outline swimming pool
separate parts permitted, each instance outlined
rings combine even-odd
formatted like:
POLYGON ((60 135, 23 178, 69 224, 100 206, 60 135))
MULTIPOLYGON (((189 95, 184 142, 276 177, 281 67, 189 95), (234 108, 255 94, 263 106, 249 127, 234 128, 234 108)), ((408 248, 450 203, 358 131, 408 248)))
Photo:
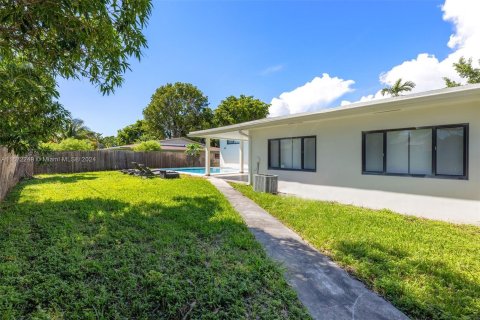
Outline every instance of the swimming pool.
MULTIPOLYGON (((186 173, 191 174, 204 175, 206 171, 204 167, 185 167, 181 168, 169 168, 166 170, 176 171, 180 173, 186 173)), ((226 168, 215 167, 211 167, 210 170, 210 174, 218 174, 239 173, 238 169, 226 168)))

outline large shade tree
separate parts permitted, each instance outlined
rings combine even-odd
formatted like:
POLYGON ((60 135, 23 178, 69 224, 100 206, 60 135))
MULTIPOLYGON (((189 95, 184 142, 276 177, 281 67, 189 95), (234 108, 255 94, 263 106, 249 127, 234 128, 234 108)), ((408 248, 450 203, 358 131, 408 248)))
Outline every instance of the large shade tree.
POLYGON ((140 141, 144 141, 151 140, 157 138, 150 133, 145 121, 143 120, 138 120, 133 124, 129 125, 117 131, 117 142, 121 145, 127 145, 135 143, 140 141))
POLYGON ((51 75, 34 68, 31 63, 18 61, 14 62, 0 58, 0 145, 6 146, 9 151, 13 151, 19 154, 24 154, 33 149, 37 149, 41 141, 49 140, 53 134, 60 131, 66 124, 69 114, 56 100, 58 96, 55 82, 51 75))
POLYGON ((129 67, 129 58, 133 56, 139 59, 141 55, 141 49, 146 46, 146 39, 141 31, 146 24, 151 11, 151 0, 124 1, 110 0, 43 1, 33 0, 14 0, 12 1, 2 1, 0 5, 0 58, 14 61, 20 56, 37 68, 51 72, 55 76, 70 78, 85 77, 100 88, 101 92, 108 93, 123 82, 123 74, 129 67))
POLYGON ((146 123, 155 135, 162 136, 169 138, 185 136, 191 131, 207 128, 211 126, 213 116, 213 112, 208 106, 208 98, 195 86, 191 84, 178 82, 173 84, 170 83, 160 87, 156 91, 153 95, 149 104, 143 112, 146 123))
POLYGON ((60 77, 67 78, 85 78, 98 87, 104 95, 110 93, 123 82, 123 74, 129 67, 129 59, 133 57, 140 58, 142 49, 146 46, 146 40, 142 32, 151 11, 151 0, 126 1, 106 0, 102 1, 92 0, 59 1, 13 0, 0 2, 0 75, 1 79, 0 106, 2 123, 0 129, 0 144, 5 145, 11 150, 21 154, 38 147, 40 141, 50 139, 62 126, 69 115, 57 101, 56 79, 60 77))
POLYGON ((119 145, 118 140, 116 136, 106 136, 104 137, 100 137, 99 142, 99 147, 102 148, 107 148, 114 147, 119 145))
POLYGON ((238 123, 260 119, 267 117, 269 113, 269 109, 270 105, 262 101, 251 96, 240 95, 240 97, 230 96, 221 101, 221 102, 214 112, 214 124, 218 126, 224 126, 238 123))

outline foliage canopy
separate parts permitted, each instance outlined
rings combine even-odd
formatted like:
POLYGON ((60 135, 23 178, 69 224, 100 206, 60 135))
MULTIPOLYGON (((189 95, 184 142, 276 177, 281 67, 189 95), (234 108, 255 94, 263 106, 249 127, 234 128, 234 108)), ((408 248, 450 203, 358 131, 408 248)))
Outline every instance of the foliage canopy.
POLYGON ((51 142, 47 143, 43 143, 41 146, 43 151, 87 151, 94 150, 94 146, 90 140, 82 139, 68 138, 58 143, 51 142))
MULTIPOLYGON (((117 140, 120 145, 126 145, 135 143, 144 140, 144 137, 148 137, 151 138, 148 132, 148 129, 144 120, 138 120, 133 124, 129 125, 117 131, 117 140)), ((145 140, 151 140, 150 138, 145 140)))
POLYGON ((107 136, 105 137, 100 137, 99 143, 101 148, 106 148, 118 146, 118 141, 117 137, 113 136, 107 136))
POLYGON ((202 149, 203 149, 201 145, 196 143, 190 143, 192 144, 187 144, 186 147, 185 154, 188 156, 196 158, 200 156, 200 153, 202 149))
POLYGON ((144 141, 133 147, 133 150, 137 152, 146 151, 159 151, 161 150, 161 146, 159 142, 155 140, 150 140, 148 141, 144 141))
POLYGON ((86 78, 104 94, 113 92, 114 88, 122 84, 124 72, 129 69, 129 59, 133 57, 140 59, 142 49, 146 47, 146 39, 142 33, 151 11, 151 0, 120 1, 114 0, 43 1, 31 0, 18 0, 14 1, 1 1, 0 6, 0 84, 0 143, 18 154, 24 154, 39 147, 39 142, 53 139, 69 117, 68 113, 57 101, 56 78, 86 78))
MULTIPOLYGON (((453 64, 455 69, 460 77, 467 80, 467 84, 473 84, 480 83, 480 68, 476 68, 472 66, 473 61, 472 58, 467 60, 463 57, 461 57, 458 62, 453 64)), ((459 83, 446 77, 443 77, 447 87, 454 87, 461 86, 461 83, 459 83)), ((479 62, 480 65, 480 59, 479 62)))
POLYGON ((51 75, 36 68, 30 63, 19 59, 11 61, 0 58, 0 145, 6 146, 9 150, 21 155, 26 153, 30 150, 38 148, 40 142, 49 140, 55 132, 60 132, 70 114, 56 100, 58 93, 54 79, 51 75))
POLYGON ((262 101, 251 96, 240 95, 238 98, 234 96, 230 96, 223 100, 214 112, 214 122, 216 126, 224 126, 249 121, 260 119, 267 117, 269 113, 269 109, 270 105, 262 101))
POLYGON ((178 82, 173 84, 170 83, 160 87, 156 91, 153 95, 149 104, 143 111, 145 120, 152 133, 159 136, 170 138, 186 136, 191 131, 198 130, 210 127, 212 122, 213 114, 212 110, 208 107, 208 98, 194 85, 187 83, 178 82))
POLYGON ((146 26, 152 7, 150 0, 121 1, 113 0, 46 1, 26 0, 3 1, 0 7, 0 58, 8 60, 14 60, 21 56, 36 68, 44 70, 56 77, 73 78, 85 77, 105 94, 111 92, 123 82, 123 74, 129 67, 128 59, 133 56, 140 60, 142 48, 146 47, 146 40, 141 30, 146 26))
POLYGON ((68 118, 65 122, 64 126, 63 126, 61 131, 57 135, 60 140, 69 138, 84 139, 97 140, 100 134, 93 131, 88 127, 87 127, 82 119, 74 118, 75 119, 68 118))
POLYGON ((185 154, 187 155, 187 159, 188 159, 191 165, 191 166, 195 166, 197 161, 199 160, 200 154, 202 150, 203 149, 201 145, 196 143, 190 143, 192 144, 187 144, 186 147, 185 154))

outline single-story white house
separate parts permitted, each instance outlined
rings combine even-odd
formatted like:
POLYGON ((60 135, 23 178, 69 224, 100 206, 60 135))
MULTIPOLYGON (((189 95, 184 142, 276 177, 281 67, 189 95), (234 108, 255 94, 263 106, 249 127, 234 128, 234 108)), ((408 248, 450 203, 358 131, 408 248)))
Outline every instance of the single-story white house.
POLYGON ((248 141, 248 161, 250 182, 254 173, 278 175, 280 192, 307 198, 326 200, 380 209, 387 208, 396 212, 455 222, 480 224, 480 84, 449 88, 397 97, 354 103, 346 106, 305 113, 269 118, 201 131, 193 132, 189 136, 206 138, 209 146, 209 139, 224 139, 248 141))

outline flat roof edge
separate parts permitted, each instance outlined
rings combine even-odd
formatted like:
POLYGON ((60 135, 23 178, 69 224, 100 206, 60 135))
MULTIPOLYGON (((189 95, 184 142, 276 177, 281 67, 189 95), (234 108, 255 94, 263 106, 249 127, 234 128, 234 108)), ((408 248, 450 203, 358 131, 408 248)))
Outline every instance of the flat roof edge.
POLYGON ((244 130, 265 126, 279 124, 286 121, 293 121, 304 118, 338 113, 358 111, 362 115, 361 111, 369 112, 369 107, 393 106, 397 105, 404 106, 416 101, 420 102, 433 101, 439 99, 461 97, 467 98, 471 95, 478 95, 480 98, 480 84, 473 84, 450 88, 445 88, 417 93, 398 97, 387 98, 361 102, 355 102, 346 106, 339 106, 312 112, 307 112, 275 117, 267 118, 226 126, 191 132, 186 136, 193 137, 201 137, 235 131, 244 130))

